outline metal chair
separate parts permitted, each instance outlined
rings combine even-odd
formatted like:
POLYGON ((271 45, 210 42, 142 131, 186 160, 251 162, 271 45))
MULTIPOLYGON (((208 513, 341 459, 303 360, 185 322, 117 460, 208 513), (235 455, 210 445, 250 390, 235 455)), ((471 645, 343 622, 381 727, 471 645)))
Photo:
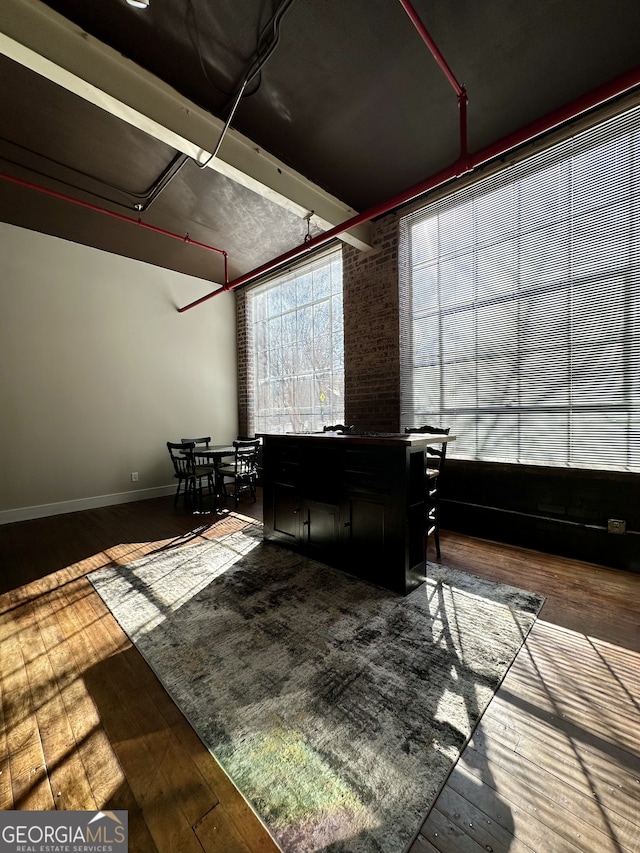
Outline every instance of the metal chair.
MULTIPOLYGON (((426 446, 425 461, 425 518, 426 522, 425 529, 425 539, 433 535, 438 560, 441 555, 439 537, 439 510, 440 480, 446 457, 447 441, 440 444, 426 446)), ((449 435, 450 428, 441 428, 428 425, 413 428, 405 427, 405 433, 437 434, 449 435)))
POLYGON ((232 481, 234 502, 237 509, 240 495, 245 492, 250 492, 255 503, 256 499, 257 462, 261 441, 257 439, 233 440, 234 454, 233 464, 223 460, 215 465, 216 480, 221 491, 224 496, 229 496, 226 480, 232 481))
POLYGON ((196 464, 194 453, 195 443, 182 441, 180 443, 174 442, 167 442, 167 446, 174 468, 174 477, 178 482, 176 493, 174 499, 174 508, 177 504, 181 493, 186 506, 191 500, 197 501, 198 507, 202 508, 202 500, 205 488, 215 505, 216 500, 216 492, 214 482, 214 467, 196 464))

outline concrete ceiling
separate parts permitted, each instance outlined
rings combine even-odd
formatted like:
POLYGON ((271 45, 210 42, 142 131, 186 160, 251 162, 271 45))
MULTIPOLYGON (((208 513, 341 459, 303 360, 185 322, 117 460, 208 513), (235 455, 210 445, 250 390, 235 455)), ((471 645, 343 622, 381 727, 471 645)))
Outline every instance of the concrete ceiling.
MULTIPOLYGON (((137 11, 122 0, 2 0, 0 12, 0 172, 21 182, 0 181, 0 220, 194 275, 214 284, 225 281, 223 256, 135 225, 136 221, 227 252, 230 281, 303 244, 308 230, 312 237, 388 200, 456 161, 460 154, 458 98, 399 0, 152 0, 147 9, 137 11), (247 72, 252 72, 216 157, 210 160, 247 72), (117 214, 110 217, 89 208, 89 204, 117 214), (48 189, 57 195, 47 195, 27 185, 48 189), (85 206, 70 203, 59 196, 80 200, 85 206)), ((477 151, 637 67, 640 43, 640 4, 635 0, 534 0, 530 3, 507 0, 413 0, 413 7, 468 96, 468 150, 477 151)), ((369 227, 364 223, 341 237, 364 251, 369 245, 369 227)))

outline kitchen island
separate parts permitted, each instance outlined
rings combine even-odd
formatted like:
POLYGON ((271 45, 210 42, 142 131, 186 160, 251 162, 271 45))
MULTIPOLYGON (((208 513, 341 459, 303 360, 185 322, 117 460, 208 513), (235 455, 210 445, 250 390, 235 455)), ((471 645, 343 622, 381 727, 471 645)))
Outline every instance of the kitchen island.
POLYGON ((309 434, 263 435, 263 470, 264 538, 287 547, 400 594, 407 594, 425 580, 425 455, 427 446, 453 440, 455 436, 440 435, 375 433, 313 433, 309 434))

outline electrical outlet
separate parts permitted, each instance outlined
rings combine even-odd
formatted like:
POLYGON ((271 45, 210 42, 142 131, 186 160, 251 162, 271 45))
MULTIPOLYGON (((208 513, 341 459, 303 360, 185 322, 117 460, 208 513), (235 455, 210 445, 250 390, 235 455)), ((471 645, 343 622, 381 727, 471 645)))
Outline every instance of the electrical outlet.
POLYGON ((138 472, 132 472, 131 475, 131 481, 134 482, 138 482, 139 476, 138 477, 138 472))
POLYGON ((608 519, 607 524, 607 532, 613 534, 626 534, 626 521, 617 519, 608 519))

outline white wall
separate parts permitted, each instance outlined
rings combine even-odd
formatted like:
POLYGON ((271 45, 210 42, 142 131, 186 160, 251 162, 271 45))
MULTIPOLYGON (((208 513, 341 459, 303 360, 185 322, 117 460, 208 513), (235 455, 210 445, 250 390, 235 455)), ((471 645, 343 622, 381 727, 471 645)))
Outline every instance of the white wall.
POLYGON ((172 483, 172 469, 165 442, 191 435, 211 434, 215 443, 226 443, 237 435, 237 368, 234 294, 224 294, 181 315, 175 309, 214 289, 208 282, 20 228, 0 223, 0 522, 151 496, 172 483), (130 482, 133 470, 139 472, 139 483, 130 482))

